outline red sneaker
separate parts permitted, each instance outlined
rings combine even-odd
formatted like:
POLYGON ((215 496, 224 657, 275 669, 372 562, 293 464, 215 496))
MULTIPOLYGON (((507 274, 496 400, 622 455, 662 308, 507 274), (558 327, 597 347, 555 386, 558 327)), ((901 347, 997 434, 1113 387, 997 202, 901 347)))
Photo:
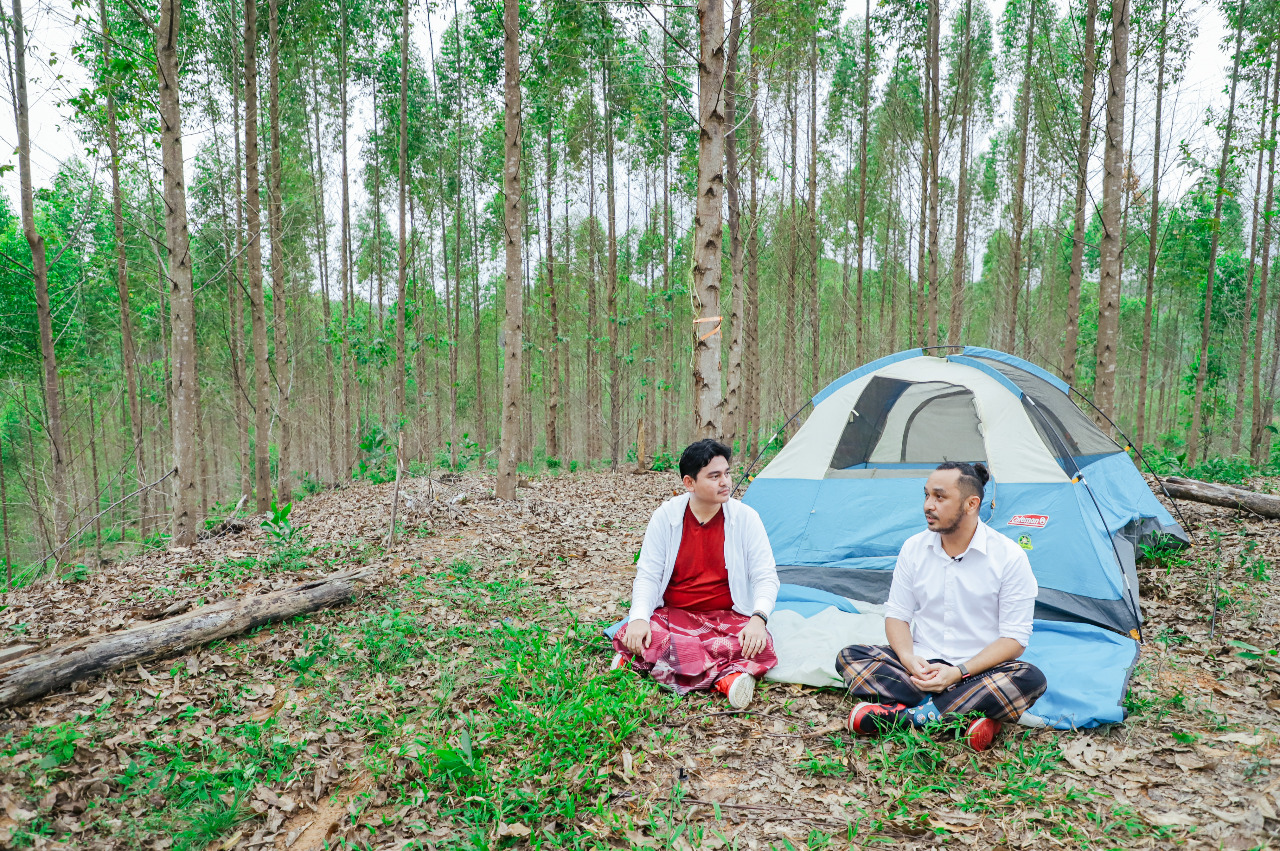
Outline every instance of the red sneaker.
POLYGON ((853 707, 847 719, 847 726, 850 731, 860 736, 876 736, 907 721, 907 708, 903 703, 884 704, 865 702, 860 702, 853 707))
POLYGON ((629 658, 620 652, 616 652, 609 666, 609 670, 617 670, 629 667, 629 658))
POLYGON ((980 717, 970 722, 966 728, 963 738, 975 751, 984 751, 991 747, 1002 727, 1002 723, 986 717, 980 717))
POLYGON ((725 695, 733 708, 738 710, 745 709, 753 699, 756 680, 752 675, 741 672, 727 675, 716 681, 714 685, 715 689, 725 695))

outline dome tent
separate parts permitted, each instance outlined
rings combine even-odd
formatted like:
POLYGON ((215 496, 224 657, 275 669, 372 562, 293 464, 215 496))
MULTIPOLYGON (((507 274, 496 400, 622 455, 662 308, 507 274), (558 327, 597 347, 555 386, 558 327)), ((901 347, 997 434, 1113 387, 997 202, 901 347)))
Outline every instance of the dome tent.
POLYGON ((1054 726, 1084 726, 1123 719, 1120 703, 1134 661, 1142 618, 1134 564, 1140 548, 1164 537, 1186 544, 1186 535, 1150 491, 1128 455, 1072 403, 1065 383, 1027 361, 989 349, 965 346, 962 353, 936 358, 917 348, 877 360, 834 381, 814 397, 814 410, 787 445, 752 481, 743 499, 763 516, 784 587, 780 606, 791 611, 772 633, 787 658, 775 675, 819 685, 818 663, 832 679, 834 658, 816 659, 813 624, 792 623, 792 618, 830 617, 829 606, 847 614, 871 613, 886 599, 897 552, 906 539, 922 529, 922 481, 942 461, 985 462, 992 474, 981 507, 981 519, 1025 548, 1040 586, 1032 644, 1024 657, 1045 669, 1051 688, 1032 711, 1054 726), (804 645, 788 642, 787 632, 806 635, 804 645))

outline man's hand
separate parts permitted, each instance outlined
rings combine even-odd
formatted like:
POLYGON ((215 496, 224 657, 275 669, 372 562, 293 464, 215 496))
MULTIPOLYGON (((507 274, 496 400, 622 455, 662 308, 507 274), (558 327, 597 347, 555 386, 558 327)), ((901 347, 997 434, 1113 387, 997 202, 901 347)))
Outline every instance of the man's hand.
POLYGON ((901 662, 913 679, 925 679, 932 666, 926 658, 910 653, 899 655, 901 662))
POLYGON ((650 646, 652 637, 649 621, 639 619, 630 622, 626 625, 622 639, 624 644, 634 655, 642 656, 644 650, 650 646))
POLYGON ((767 644, 768 636, 766 624, 760 617, 753 615, 740 634, 740 640, 744 658, 751 659, 765 648, 767 644))
POLYGON ((961 680, 963 678, 958 668, 943 663, 925 662, 921 673, 912 675, 912 683, 922 691, 930 693, 940 693, 961 680))

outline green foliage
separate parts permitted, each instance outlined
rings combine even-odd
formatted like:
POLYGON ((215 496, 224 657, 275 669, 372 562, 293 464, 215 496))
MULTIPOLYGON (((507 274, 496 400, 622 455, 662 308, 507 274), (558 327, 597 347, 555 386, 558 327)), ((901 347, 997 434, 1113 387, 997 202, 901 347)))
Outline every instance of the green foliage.
POLYGON ((277 506, 277 502, 273 499, 270 508, 272 517, 262 523, 263 528, 270 534, 274 543, 278 546, 288 545, 293 540, 295 532, 289 520, 292 509, 292 503, 286 503, 282 506, 277 506))

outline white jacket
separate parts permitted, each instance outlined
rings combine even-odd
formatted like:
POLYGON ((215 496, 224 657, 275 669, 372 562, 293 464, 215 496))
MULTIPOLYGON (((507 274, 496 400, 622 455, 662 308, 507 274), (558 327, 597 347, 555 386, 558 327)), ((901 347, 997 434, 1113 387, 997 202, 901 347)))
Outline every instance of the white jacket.
MULTIPOLYGON (((732 497, 721 507, 725 514, 725 560, 734 611, 747 616, 759 610, 768 616, 775 606, 779 585, 775 562, 762 520, 755 510, 732 497)), ((633 586, 629 620, 649 620, 656 608, 663 604, 663 595, 671 577, 682 538, 684 514, 691 494, 685 493, 667 501, 654 512, 648 524, 637 566, 637 573, 633 586)))

